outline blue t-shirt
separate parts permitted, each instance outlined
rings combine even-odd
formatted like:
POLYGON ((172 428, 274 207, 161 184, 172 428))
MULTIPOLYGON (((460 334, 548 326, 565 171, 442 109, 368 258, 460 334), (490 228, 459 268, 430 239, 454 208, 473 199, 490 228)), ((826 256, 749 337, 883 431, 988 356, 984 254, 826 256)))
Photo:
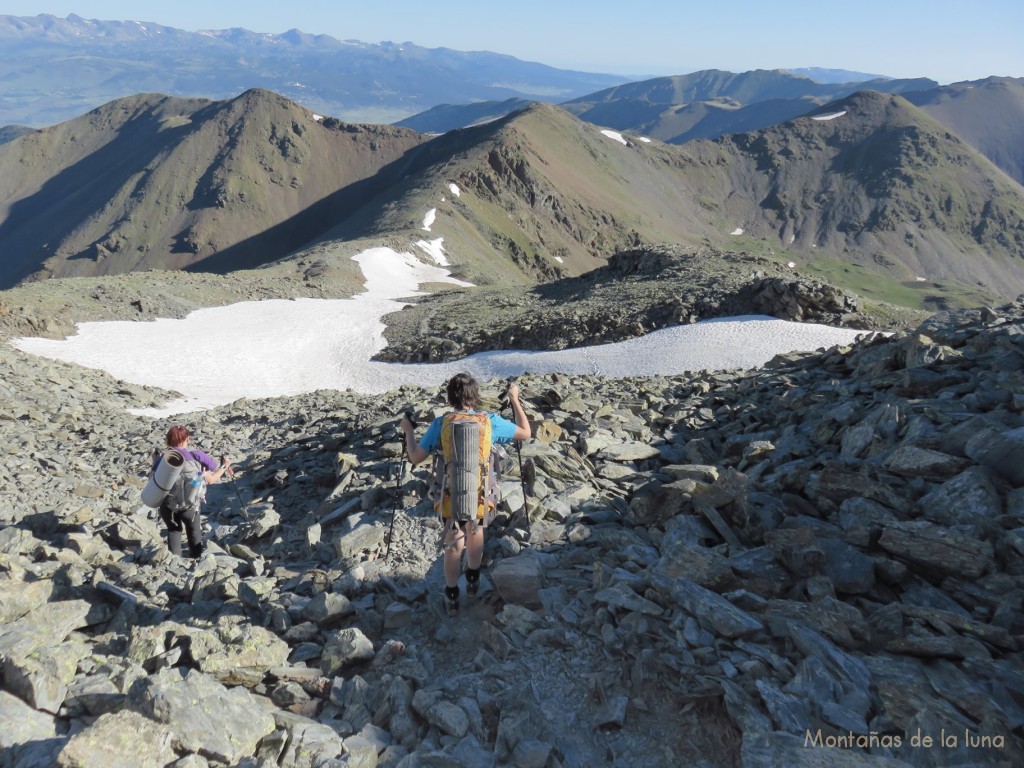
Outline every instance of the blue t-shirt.
MULTIPOLYGON (((501 417, 496 414, 488 414, 491 425, 491 435, 493 443, 508 443, 512 441, 516 430, 516 424, 501 417)), ((419 442, 419 446, 429 453, 435 448, 439 442, 443 416, 435 418, 419 442)), ((479 413, 471 410, 466 413, 479 413)))

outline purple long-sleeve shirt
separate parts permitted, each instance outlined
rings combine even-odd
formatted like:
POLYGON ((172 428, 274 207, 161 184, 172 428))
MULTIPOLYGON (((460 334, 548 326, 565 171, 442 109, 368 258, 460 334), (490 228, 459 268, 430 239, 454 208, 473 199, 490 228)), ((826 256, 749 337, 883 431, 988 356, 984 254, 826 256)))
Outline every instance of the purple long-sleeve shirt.
MULTIPOLYGON (((201 450, 188 448, 175 448, 175 450, 182 454, 189 454, 193 460, 197 461, 207 471, 216 471, 218 467, 217 462, 207 454, 201 450)), ((160 454, 154 462, 153 467, 155 471, 163 454, 160 454)))

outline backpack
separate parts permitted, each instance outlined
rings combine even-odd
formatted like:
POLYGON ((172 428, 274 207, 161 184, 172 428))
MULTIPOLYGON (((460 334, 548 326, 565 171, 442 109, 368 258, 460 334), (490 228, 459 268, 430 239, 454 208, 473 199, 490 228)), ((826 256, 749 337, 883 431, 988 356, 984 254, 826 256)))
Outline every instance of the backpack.
POLYGON ((442 423, 440 437, 434 451, 433 480, 429 495, 437 512, 454 523, 470 523, 473 532, 481 522, 485 528, 494 518, 500 498, 499 486, 501 461, 505 456, 504 450, 492 442, 490 417, 485 413, 454 412, 444 415, 442 423))
POLYGON ((188 450, 178 450, 184 459, 182 469, 174 483, 170 486, 165 503, 171 512, 192 511, 198 511, 205 497, 206 485, 204 478, 205 467, 188 450))

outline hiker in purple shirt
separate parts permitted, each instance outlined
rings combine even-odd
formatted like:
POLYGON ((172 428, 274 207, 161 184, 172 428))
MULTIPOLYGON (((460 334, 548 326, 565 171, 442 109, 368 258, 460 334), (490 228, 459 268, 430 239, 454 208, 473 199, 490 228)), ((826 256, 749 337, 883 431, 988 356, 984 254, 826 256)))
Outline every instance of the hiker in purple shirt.
MULTIPOLYGON (((181 541, 183 528, 186 534, 191 558, 198 558, 202 553, 203 549, 201 516, 199 508, 174 511, 170 508, 168 499, 164 499, 158 511, 168 530, 168 547, 173 554, 181 556, 181 541)), ((202 450, 189 448, 190 432, 185 426, 172 426, 166 436, 166 445, 184 455, 188 455, 204 468, 203 479, 206 484, 219 481, 232 464, 227 456, 221 456, 222 463, 219 467, 216 461, 202 450)))

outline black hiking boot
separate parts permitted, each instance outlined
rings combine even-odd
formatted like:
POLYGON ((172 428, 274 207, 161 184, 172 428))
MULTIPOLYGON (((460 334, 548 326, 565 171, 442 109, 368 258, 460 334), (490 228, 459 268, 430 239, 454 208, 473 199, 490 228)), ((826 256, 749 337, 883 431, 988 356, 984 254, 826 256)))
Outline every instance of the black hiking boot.
POLYGON ((453 587, 446 587, 444 591, 446 609, 449 616, 457 615, 459 607, 459 586, 453 587))
POLYGON ((466 585, 466 591, 468 596, 474 596, 478 593, 480 581, 480 568, 472 569, 467 567, 465 571, 466 585))

